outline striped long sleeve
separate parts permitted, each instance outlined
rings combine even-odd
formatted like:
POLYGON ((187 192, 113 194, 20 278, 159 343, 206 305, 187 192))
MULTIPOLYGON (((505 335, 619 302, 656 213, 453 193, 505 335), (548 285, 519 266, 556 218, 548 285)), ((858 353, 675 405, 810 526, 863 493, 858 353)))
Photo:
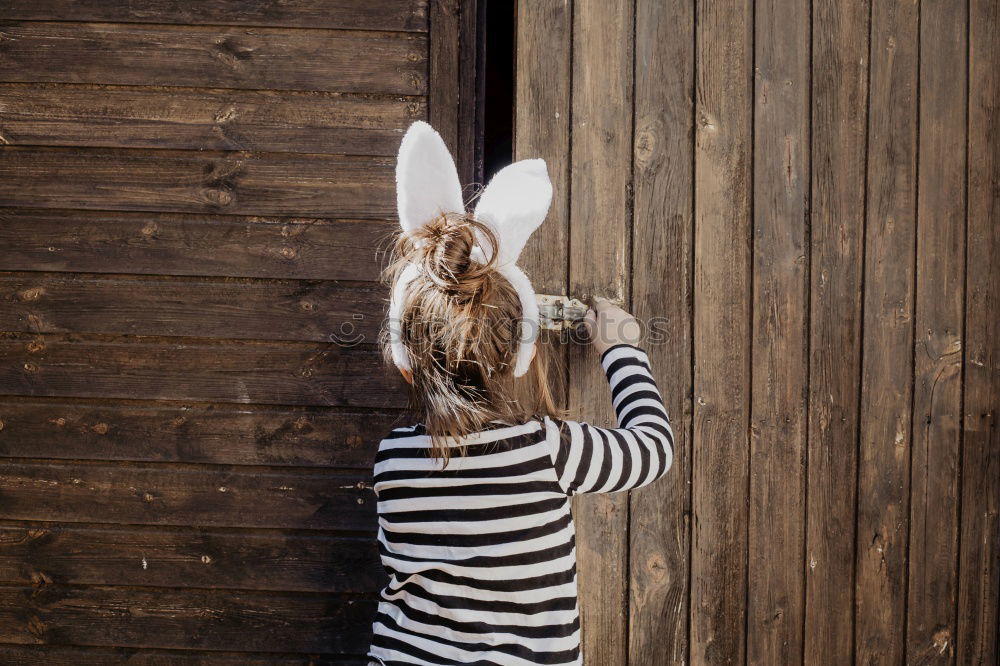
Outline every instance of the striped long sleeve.
POLYGON ((674 439, 668 414, 653 376, 646 351, 636 346, 622 342, 602 352, 600 360, 611 390, 612 402, 618 421, 618 428, 604 428, 576 421, 545 418, 550 449, 560 486, 569 496, 581 493, 610 493, 641 487, 663 476, 672 464, 674 439))
POLYGON ((611 492, 639 487, 663 475, 671 465, 673 436, 645 351, 625 343, 606 350, 601 356, 620 428, 605 428, 547 417, 520 424, 491 421, 485 429, 450 442, 465 455, 453 455, 445 469, 430 453, 432 442, 423 424, 397 428, 381 441, 374 463, 374 487, 378 504, 378 542, 381 560, 390 580, 380 593, 368 655, 386 666, 475 664, 479 666, 582 666, 575 541, 571 495, 580 492, 611 492))

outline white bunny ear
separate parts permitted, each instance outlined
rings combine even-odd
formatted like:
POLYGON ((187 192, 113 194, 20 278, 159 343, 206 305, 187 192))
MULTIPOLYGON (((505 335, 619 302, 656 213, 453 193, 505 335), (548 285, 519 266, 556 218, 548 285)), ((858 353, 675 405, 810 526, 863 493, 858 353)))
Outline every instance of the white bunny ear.
MULTIPOLYGON (((518 161, 502 169, 494 175, 480 196, 474 214, 478 220, 491 223, 499 234, 498 264, 502 266, 516 262, 528 239, 546 217, 552 198, 552 187, 544 159, 537 158, 518 161)), ((486 239, 480 238, 480 244, 484 244, 486 239)))
POLYGON ((425 121, 416 121, 411 124, 403 138, 399 149, 396 168, 397 202, 400 225, 404 232, 409 233, 430 221, 443 212, 465 213, 462 191, 454 160, 441 136, 425 121))

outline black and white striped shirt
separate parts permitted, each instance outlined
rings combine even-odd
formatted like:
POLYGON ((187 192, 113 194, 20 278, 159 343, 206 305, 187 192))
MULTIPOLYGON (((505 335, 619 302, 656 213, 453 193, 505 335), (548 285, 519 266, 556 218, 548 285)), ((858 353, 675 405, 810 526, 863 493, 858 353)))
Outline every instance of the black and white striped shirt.
POLYGON ((577 594, 575 535, 569 498, 578 493, 622 491, 643 486, 664 475, 672 463, 674 435, 644 349, 621 343, 606 350, 599 358, 610 386, 619 428, 603 428, 580 422, 547 418, 517 425, 493 421, 487 429, 454 441, 467 446, 467 456, 454 455, 443 471, 440 460, 428 455, 430 441, 421 425, 394 429, 379 445, 374 472, 379 518, 378 540, 382 562, 391 580, 381 593, 368 657, 387 666, 407 664, 509 666, 582 664, 577 594))

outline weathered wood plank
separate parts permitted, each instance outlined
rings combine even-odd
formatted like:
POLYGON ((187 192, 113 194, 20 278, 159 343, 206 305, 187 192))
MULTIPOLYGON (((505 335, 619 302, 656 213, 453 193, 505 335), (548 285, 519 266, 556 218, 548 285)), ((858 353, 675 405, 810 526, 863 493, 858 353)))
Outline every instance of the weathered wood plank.
POLYGON ((428 51, 428 121, 439 133, 455 159, 462 186, 468 185, 469 172, 462 168, 468 157, 459 153, 459 136, 460 100, 461 0, 429 0, 430 31, 428 51))
POLYGON ((694 4, 688 2, 641 0, 636 3, 635 68, 635 122, 633 151, 634 193, 632 277, 632 302, 635 316, 657 330, 649 330, 645 345, 668 407, 675 439, 673 466, 665 479, 631 494, 629 541, 629 664, 688 664, 690 508, 691 350, 691 330, 693 218, 693 170, 694 4))
POLYGON ((519 108, 531 109, 530 113, 515 114, 515 160, 543 157, 553 188, 553 199, 546 218, 522 253, 518 262, 531 277, 535 289, 540 293, 565 293, 568 256, 570 165, 570 95, 572 16, 571 8, 564 3, 546 1, 537 3, 518 3, 517 30, 518 34, 516 103, 519 108))
POLYGON ((110 664, 126 664, 130 666, 335 666, 367 666, 368 660, 360 655, 355 657, 311 654, 296 655, 272 653, 205 652, 187 651, 148 650, 131 648, 91 648, 44 645, 22 645, 0 644, 0 661, 21 666, 106 666, 110 664))
POLYGON ((740 664, 745 662, 748 500, 752 225, 750 219, 753 86, 752 80, 753 15, 750 1, 736 3, 699 3, 697 10, 696 56, 697 60, 696 99, 694 285, 694 405, 692 449, 692 510, 691 663, 740 664))
POLYGON ((855 543, 852 537, 855 525, 859 385, 861 345, 861 305, 864 233, 869 3, 817 0, 813 7, 813 58, 810 237, 811 266, 808 440, 808 474, 806 534, 805 664, 852 665, 853 659, 852 641, 854 610, 855 543))
POLYGON ((206 650, 344 653, 365 653, 370 635, 375 601, 346 599, 325 595, 305 596, 225 590, 165 590, 156 588, 42 587, 0 587, 0 642, 30 645, 59 645, 143 647, 206 650))
POLYGON ((265 90, 221 90, 161 89, 41 83, 0 83, 0 126, 4 143, 11 145, 81 146, 92 147, 259 151, 367 155, 395 155, 405 128, 414 120, 426 118, 426 98, 265 90))
MULTIPOLYGON (((487 93, 481 92, 480 83, 486 80, 486 73, 477 71, 480 60, 480 46, 484 45, 492 28, 486 26, 488 21, 487 0, 458 0, 459 56, 458 79, 458 105, 456 165, 463 184, 468 183, 474 186, 466 189, 466 202, 477 190, 476 185, 483 181, 484 124, 481 120, 484 116, 485 105, 491 103, 487 93)), ((517 3, 498 3, 513 15, 517 3)))
POLYGON ((240 153, 90 148, 44 148, 7 146, 0 164, 0 206, 158 211, 225 214, 320 216, 391 218, 395 213, 394 158, 380 157, 240 153))
POLYGON ((0 457, 195 463, 242 465, 300 466, 371 470, 378 441, 404 418, 405 412, 366 410, 337 410, 326 408, 264 408, 256 406, 130 404, 108 400, 81 402, 52 399, 43 400, 6 397, 0 412, 0 457))
POLYGON ((74 335, 19 338, 12 334, 0 334, 0 394, 61 397, 187 400, 271 404, 402 408, 406 400, 403 381, 384 367, 378 351, 367 347, 350 348, 333 342, 323 346, 270 343, 192 343, 174 344, 130 339, 105 341, 77 341, 74 335))
MULTIPOLYGON (((553 188, 553 197, 546 220, 532 235, 518 262, 530 277, 537 293, 567 294, 570 181, 570 141, 572 8, 569 4, 551 0, 540 2, 518 3, 515 28, 517 35, 515 91, 515 106, 531 112, 516 113, 513 141, 514 159, 544 158, 553 188)), ((566 374, 568 333, 553 337, 544 348, 550 363, 550 385, 560 405, 566 406, 566 374)))
POLYGON ((0 523, 0 583, 41 586, 54 584, 151 586, 169 588, 241 589, 375 595, 386 582, 374 538, 312 536, 232 532, 207 529, 157 529, 111 526, 78 526, 47 523, 23 524, 0 523))
POLYGON ((802 662, 804 601, 805 485, 809 329, 808 298, 809 244, 807 222, 810 200, 810 87, 809 0, 755 2, 754 73, 755 87, 754 126, 752 387, 750 441, 750 500, 748 542, 747 662, 758 664, 796 664, 802 662))
POLYGON ((960 442, 961 420, 963 298, 965 271, 965 204, 967 95, 966 80, 968 49, 966 4, 932 0, 920 3, 919 144, 915 310, 913 425, 911 463, 910 524, 907 572, 909 589, 906 613, 906 663, 953 664, 957 595, 960 442))
POLYGON ((0 310, 0 330, 33 333, 83 333, 184 336, 254 340, 287 340, 342 343, 348 345, 376 343, 384 312, 384 288, 365 283, 347 285, 326 281, 161 279, 64 277, 41 273, 16 275, 0 274, 0 300, 8 306, 0 310))
POLYGON ((872 3, 870 92, 863 353, 858 495, 855 657, 859 664, 904 662, 906 574, 909 508, 908 504, 912 419, 913 346, 917 95, 918 4, 872 3))
POLYGON ((1000 477, 1000 269, 1000 195, 997 188, 997 175, 1000 171, 1000 47, 1000 4, 990 0, 971 0, 969 20, 968 160, 967 239, 964 345, 964 404, 962 426, 962 486, 956 645, 956 663, 983 666, 1000 661, 1000 477))
MULTIPOLYGON (((573 3, 572 96, 569 286, 573 296, 587 298, 595 294, 618 301, 629 307, 629 269, 630 265, 632 120, 634 9, 633 4, 586 0, 573 3)), ((627 662, 628 528, 628 494, 577 496, 572 503, 576 525, 583 659, 596 664, 621 664, 627 662)), ((569 351, 569 403, 582 420, 608 424, 615 417, 608 398, 607 382, 592 349, 585 345, 572 345, 569 351)))
POLYGON ((427 92, 427 39, 423 34, 246 27, 69 22, 0 22, 0 82, 44 82, 213 87, 222 88, 303 90, 421 95, 427 92))
POLYGON ((315 470, 248 469, 237 467, 182 467, 144 464, 61 462, 5 462, 0 473, 0 499, 5 519, 65 522, 95 522, 115 524, 331 530, 373 531, 376 525, 374 493, 371 488, 370 473, 352 472, 337 473, 315 470))
POLYGON ((390 235, 399 228, 396 222, 384 220, 334 220, 311 218, 280 218, 97 211, 76 211, 0 208, 0 270, 44 271, 335 280, 377 281, 389 246, 390 235))
POLYGON ((63 20, 184 24, 233 24, 259 26, 317 28, 347 28, 373 30, 427 31, 427 0, 302 0, 286 0, 276 3, 253 0, 201 0, 195 7, 186 2, 175 0, 145 0, 141 3, 122 0, 6 0, 4 10, 5 18, 23 20, 48 20, 56 16, 63 20))

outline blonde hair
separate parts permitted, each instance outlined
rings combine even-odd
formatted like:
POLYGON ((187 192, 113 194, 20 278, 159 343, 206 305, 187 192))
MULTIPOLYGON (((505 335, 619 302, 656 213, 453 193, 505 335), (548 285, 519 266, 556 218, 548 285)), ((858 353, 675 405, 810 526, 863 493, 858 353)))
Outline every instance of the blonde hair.
MULTIPOLYGON (((466 446, 449 447, 448 438, 459 438, 484 429, 490 421, 499 420, 518 424, 547 415, 554 418, 565 417, 565 411, 557 407, 549 381, 550 353, 543 335, 536 340, 536 355, 525 376, 513 378, 513 367, 521 333, 521 307, 517 292, 496 268, 495 250, 482 264, 469 259, 478 234, 487 241, 481 244, 485 253, 499 246, 493 229, 469 214, 445 213, 407 235, 402 233, 396 237, 390 262, 382 274, 382 280, 390 289, 408 263, 415 263, 420 273, 408 286, 401 309, 399 330, 411 367, 410 407, 422 416, 426 434, 431 437, 431 455, 442 459, 446 467, 454 447, 464 456, 466 446)), ((386 364, 393 366, 387 326, 382 329, 380 340, 386 364)))

